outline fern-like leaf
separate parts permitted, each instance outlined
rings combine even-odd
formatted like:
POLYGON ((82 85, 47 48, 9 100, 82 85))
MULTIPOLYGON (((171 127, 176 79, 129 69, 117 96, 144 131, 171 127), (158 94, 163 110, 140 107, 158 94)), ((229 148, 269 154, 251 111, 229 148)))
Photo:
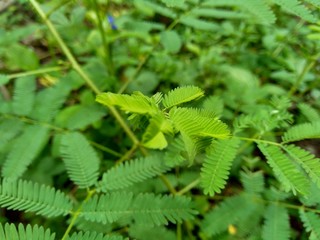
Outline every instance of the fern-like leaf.
POLYGON ((47 122, 51 122, 54 117, 56 116, 58 111, 62 106, 66 99, 68 95, 69 91, 66 90, 64 85, 63 84, 59 84, 48 88, 47 88, 41 91, 36 95, 34 108, 31 117, 38 120, 47 122))
POLYGON ((222 19, 241 19, 249 17, 246 14, 228 10, 218 9, 200 8, 196 8, 190 11, 191 15, 202 17, 208 17, 222 19))
POLYGON ((306 117, 309 122, 313 122, 320 121, 320 115, 317 110, 313 108, 309 105, 305 103, 300 103, 299 102, 298 107, 302 114, 303 115, 306 117))
POLYGON ((50 187, 27 181, 20 180, 18 181, 13 181, 4 178, 0 187, 0 206, 5 208, 10 209, 29 212, 34 212, 39 215, 47 217, 54 217, 63 215, 67 215, 72 209, 72 204, 69 198, 65 194, 50 187))
POLYGON ((317 122, 307 123, 301 124, 294 126, 287 131, 282 138, 283 142, 286 143, 290 142, 299 141, 305 139, 320 138, 320 121, 315 121, 317 122))
POLYGON ((212 196, 216 193, 220 193, 224 187, 228 178, 230 171, 231 164, 236 155, 237 150, 239 145, 239 141, 235 139, 228 140, 221 140, 217 141, 212 144, 211 148, 207 154, 201 169, 201 184, 204 189, 204 193, 212 196))
POLYGON ((265 216, 265 223, 263 227, 263 229, 262 236, 263 240, 285 240, 290 239, 290 231, 289 216, 287 211, 285 208, 275 205, 269 205, 266 211, 265 216))
POLYGON ((142 4, 146 7, 159 14, 173 19, 177 17, 176 13, 170 9, 162 5, 158 4, 155 3, 150 1, 144 0, 137 0, 136 2, 140 4, 142 4))
POLYGON ((100 103, 109 107, 112 106, 119 106, 121 110, 128 112, 142 114, 148 114, 152 115, 156 113, 157 111, 157 107, 154 101, 151 99, 145 96, 139 92, 135 92, 135 93, 131 95, 123 94, 116 94, 109 92, 108 93, 104 93, 97 95, 96 101, 100 103))
POLYGON ((122 218, 133 218, 137 223, 141 224, 160 225, 167 224, 169 221, 173 223, 180 222, 183 220, 191 219, 196 212, 190 207, 190 199, 183 196, 177 196, 173 197, 169 196, 156 196, 152 194, 140 194, 136 197, 133 197, 132 193, 124 192, 114 192, 116 193, 102 195, 99 197, 95 196, 83 205, 83 209, 79 215, 90 221, 106 223, 108 222, 112 223, 122 218))
POLYGON ((245 191, 248 193, 261 193, 264 189, 264 180, 263 175, 261 171, 257 172, 247 172, 249 173, 241 172, 240 174, 241 182, 244 187, 245 191))
POLYGON ((305 20, 313 23, 317 21, 317 20, 314 15, 310 12, 310 10, 303 5, 299 0, 273 0, 275 3, 279 5, 286 10, 296 15, 305 20))
POLYGON ((314 155, 307 151, 294 145, 291 145, 287 146, 283 146, 283 149, 287 152, 289 156, 297 162, 308 174, 313 181, 320 187, 320 159, 315 157, 314 155))
POLYGON ((178 131, 183 132, 190 136, 197 137, 210 137, 223 139, 228 138, 230 133, 226 124, 222 123, 219 119, 215 118, 208 117, 207 112, 201 110, 185 108, 174 108, 169 111, 170 119, 172 120, 175 127, 178 131))
POLYGON ((216 31, 219 27, 218 25, 212 22, 207 21, 200 19, 195 16, 183 16, 180 18, 180 22, 185 25, 193 28, 198 30, 211 31, 216 31))
POLYGON ((43 148, 47 142, 49 138, 49 133, 48 129, 40 126, 27 126, 24 131, 22 135, 15 139, 16 140, 12 143, 12 147, 5 161, 2 170, 2 176, 9 178, 16 179, 22 175, 26 170, 31 163, 37 156, 43 148))
POLYGON ((302 172, 298 170, 294 162, 290 159, 281 151, 280 147, 269 145, 262 144, 258 144, 258 146, 261 151, 267 159, 269 164, 275 173, 276 176, 283 185, 286 191, 292 190, 295 195, 297 191, 303 194, 307 194, 310 186, 309 180, 305 176, 302 172))
POLYGON ((5 147, 8 142, 18 135, 18 133, 22 130, 23 126, 23 122, 16 119, 6 119, 6 120, 0 123, 0 131, 1 135, 0 142, 0 152, 5 147))
POLYGON ((145 147, 155 149, 162 149, 166 147, 167 147, 167 141, 164 135, 164 133, 173 133, 173 131, 172 124, 166 119, 162 113, 161 113, 152 117, 148 126, 143 135, 142 142, 145 147))
POLYGON ((300 217, 303 223, 305 228, 306 228, 307 232, 311 232, 311 234, 309 238, 311 240, 319 240, 320 238, 320 219, 318 215, 312 212, 306 212, 302 209, 299 210, 300 217))
POLYGON ((34 225, 32 228, 29 224, 25 227, 20 223, 17 228, 14 224, 11 224, 7 223, 3 226, 0 222, 0 239, 3 240, 54 240, 55 238, 55 233, 51 233, 50 229, 44 230, 43 226, 34 225))
POLYGON ((116 236, 109 235, 111 236, 105 235, 101 234, 103 233, 89 232, 84 232, 86 233, 80 232, 76 232, 78 233, 73 233, 71 236, 66 238, 66 240, 123 240, 125 239, 121 236, 116 236))
POLYGON ((35 81, 34 77, 24 77, 17 79, 15 82, 14 94, 13 99, 13 112, 18 115, 23 116, 24 116, 28 115, 31 111, 33 107, 35 97, 35 93, 34 93, 36 85, 35 86, 35 81))
POLYGON ((99 187, 98 190, 105 192, 111 190, 115 190, 125 188, 135 183, 141 182, 145 180, 159 175, 165 172, 169 169, 164 163, 163 159, 156 155, 151 155, 144 158, 136 159, 122 163, 110 169, 110 170, 103 174, 102 179, 99 183, 99 187))
POLYGON ((69 175, 71 180, 81 188, 88 188, 93 185, 97 182, 99 165, 99 159, 95 151, 92 147, 88 141, 82 134, 78 133, 70 133, 62 136, 61 143, 60 151, 62 155, 69 175))
POLYGON ((204 96, 204 94, 203 90, 198 87, 194 86, 186 86, 182 87, 179 87, 172 90, 167 93, 162 101, 162 105, 163 104, 165 108, 169 108, 194 100, 198 99, 204 96))
POLYGON ((204 215, 204 219, 201 224, 201 228, 205 235, 209 237, 219 234, 227 230, 230 224, 234 224, 240 221, 256 211, 262 205, 255 202, 252 197, 246 194, 243 194, 234 196, 228 198, 214 207, 211 211, 204 215))

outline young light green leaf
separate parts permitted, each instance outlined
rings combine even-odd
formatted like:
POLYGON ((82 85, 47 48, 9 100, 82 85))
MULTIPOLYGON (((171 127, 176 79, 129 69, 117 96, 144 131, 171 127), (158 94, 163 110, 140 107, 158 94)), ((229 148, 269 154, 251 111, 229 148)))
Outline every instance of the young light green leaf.
POLYGON ((121 110, 128 112, 142 114, 148 114, 152 115, 156 113, 158 108, 152 100, 146 96, 138 92, 136 92, 130 96, 131 95, 123 94, 116 94, 110 92, 106 93, 98 94, 96 100, 98 102, 109 107, 112 106, 119 106, 121 110))
POLYGON ((162 103, 163 104, 165 108, 169 108, 188 102, 199 99, 200 98, 204 96, 204 94, 203 90, 198 87, 194 86, 185 86, 183 87, 179 87, 172 90, 167 93, 164 97, 162 103))

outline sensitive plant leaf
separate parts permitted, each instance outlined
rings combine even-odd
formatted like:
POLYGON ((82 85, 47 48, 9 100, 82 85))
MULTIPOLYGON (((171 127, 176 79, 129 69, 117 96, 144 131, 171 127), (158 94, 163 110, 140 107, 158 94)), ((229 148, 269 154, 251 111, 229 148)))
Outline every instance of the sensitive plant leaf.
POLYGON ((0 131, 1 135, 0 140, 0 151, 1 153, 2 149, 6 147, 6 145, 20 133, 23 128, 23 122, 18 120, 19 119, 6 119, 0 123, 0 131))
POLYGON ((282 240, 286 240, 290 239, 290 231, 289 216, 286 208, 276 205, 269 205, 266 211, 265 216, 265 222, 263 228, 262 236, 263 240, 269 240, 273 239, 282 240))
POLYGON ((147 179, 160 175, 170 169, 165 165, 163 159, 159 156, 155 155, 151 155, 144 158, 136 159, 122 163, 112 168, 102 175, 102 179, 98 185, 98 191, 102 191, 105 192, 111 190, 115 190, 125 188, 135 183, 142 182, 147 179))
POLYGON ((264 177, 262 171, 254 172, 243 172, 243 170, 240 174, 240 176, 241 182, 244 188, 247 193, 261 193, 265 189, 264 184, 264 177))
POLYGON ((307 232, 311 232, 311 234, 309 238, 311 240, 319 240, 320 238, 320 219, 318 215, 316 213, 304 211, 305 210, 301 208, 299 211, 300 217, 307 232))
POLYGON ((103 235, 105 234, 90 231, 90 232, 88 231, 84 233, 82 232, 76 232, 71 235, 71 236, 66 238, 66 240, 124 240, 126 239, 121 236, 119 236, 113 235, 115 236, 109 235, 103 235))
POLYGON ((211 112, 203 110, 187 108, 172 108, 169 113, 170 118, 173 122, 174 126, 178 131, 183 132, 191 137, 209 137, 221 139, 225 139, 229 137, 230 133, 226 124, 222 123, 219 119, 210 117, 215 114, 211 112))
POLYGON ((51 233, 50 229, 45 230, 42 226, 40 226, 36 225, 32 226, 29 224, 26 226, 24 226, 20 223, 16 228, 15 224, 11 224, 7 223, 3 226, 0 222, 0 239, 5 240, 54 240, 55 238, 55 233, 51 233))
POLYGON ((201 224, 201 228, 205 235, 209 237, 217 235, 228 230, 228 228, 231 224, 235 224, 245 219, 253 213, 257 211, 257 208, 261 208, 261 204, 256 202, 255 199, 258 196, 251 196, 246 194, 238 195, 226 198, 225 200, 217 205, 210 211, 204 215, 204 219, 201 224))
POLYGON ((172 90, 167 93, 164 97, 162 103, 163 104, 165 108, 169 108, 188 102, 199 99, 200 98, 204 96, 204 91, 198 87, 194 86, 186 86, 182 87, 179 87, 172 90))
POLYGON ((258 144, 259 148, 263 154, 267 159, 269 164, 273 170, 276 176, 284 187, 286 191, 292 190, 295 195, 297 191, 298 192, 304 194, 308 193, 310 186, 309 181, 304 174, 300 171, 298 169, 294 162, 290 159, 282 152, 280 147, 276 146, 262 144, 258 144))
POLYGON ((153 116, 150 120, 149 124, 144 133, 142 139, 142 143, 145 147, 155 149, 161 149, 166 148, 168 144, 166 139, 164 135, 164 133, 173 133, 173 130, 170 122, 165 118, 163 114, 158 114, 153 116))
MULTIPOLYGON (((139 3, 144 5, 149 8, 153 11, 159 14, 173 19, 177 17, 176 13, 168 8, 164 6, 160 5, 150 1, 144 0, 136 0, 136 2, 140 2, 139 3)), ((182 0, 177 0, 180 1, 182 0)))
POLYGON ((0 206, 4 208, 9 209, 35 213, 46 217, 51 217, 64 216, 70 213, 72 209, 72 204, 69 198, 63 193, 53 188, 28 181, 18 180, 20 181, 14 181, 5 178, 2 182, 0 189, 0 206))
POLYGON ((71 180, 81 188, 88 188, 93 185, 96 184, 98 177, 99 163, 99 159, 95 151, 88 141, 82 134, 76 132, 63 135, 61 141, 60 151, 64 161, 66 168, 71 180))
POLYGON ((284 134, 282 138, 283 143, 285 143, 303 140, 303 139, 307 139, 320 138, 320 121, 314 121, 316 122, 309 123, 299 124, 292 127, 286 132, 284 134))
POLYGON ((130 96, 131 95, 123 94, 116 94, 109 92, 107 93, 98 94, 96 100, 98 102, 109 107, 112 106, 119 106, 121 110, 128 112, 142 114, 148 114, 152 115, 156 113, 158 108, 156 106, 154 102, 149 98, 138 92, 136 92, 130 96))
POLYGON ((37 94, 35 99, 35 103, 31 117, 37 120, 47 122, 51 122, 53 118, 55 118, 59 110, 63 105, 69 93, 70 92, 64 88, 66 87, 62 84, 60 83, 56 85, 49 88, 44 89, 37 94))
POLYGON ((204 189, 204 193, 212 196, 216 193, 220 193, 226 184, 226 179, 227 181, 229 175, 231 166, 234 159, 236 155, 239 144, 239 140, 235 139, 231 139, 229 140, 218 140, 213 143, 211 147, 204 160, 203 166, 201 169, 201 184, 204 189))
POLYGON ((293 145, 289 145, 287 146, 283 146, 283 149, 287 152, 289 156, 297 162, 307 173, 314 182, 315 183, 320 187, 320 159, 315 157, 314 155, 307 151, 297 146, 293 145))
POLYGON ((239 6, 242 7, 252 14, 257 21, 258 23, 268 25, 272 24, 275 22, 276 18, 269 5, 268 7, 267 3, 265 1, 257 0, 245 0, 241 1, 238 1, 239 6))
POLYGON ((313 108, 309 105, 305 103, 300 103, 299 102, 298 107, 302 114, 303 115, 306 117, 309 122, 315 122, 320 121, 320 116, 319 112, 315 109, 313 108))
POLYGON ((41 126, 33 125, 26 127, 23 132, 20 136, 16 138, 14 142, 12 142, 12 146, 7 156, 3 165, 2 172, 2 176, 9 178, 16 179, 21 176, 27 169, 27 168, 38 155, 46 144, 49 139, 49 129, 45 128, 41 126))
POLYGON ((35 90, 36 86, 34 77, 24 77, 16 79, 14 88, 13 103, 13 112, 17 115, 23 116, 27 116, 31 111, 32 110, 35 98, 35 90))
POLYGON ((199 30, 210 31, 216 31, 220 28, 219 27, 216 23, 210 22, 203 20, 199 19, 195 16, 182 16, 179 22, 187 26, 192 27, 195 29, 199 30))
POLYGON ((318 20, 317 19, 311 12, 301 1, 297 0, 274 0, 274 3, 277 4, 289 12, 294 14, 298 16, 304 20, 314 23, 318 20))
POLYGON ((171 31, 165 31, 160 34, 160 41, 164 48, 170 53, 175 53, 179 52, 180 49, 182 44, 181 41, 179 34, 175 31, 171 31))
POLYGON ((134 219, 136 223, 147 225, 165 225, 169 222, 175 223, 191 219, 196 212, 192 208, 190 199, 183 196, 156 196, 152 194, 139 194, 138 196, 134 197, 132 193, 124 192, 113 192, 115 193, 102 195, 100 197, 95 196, 85 203, 84 203, 83 208, 79 215, 84 218, 91 221, 106 223, 111 223, 121 219, 130 217, 134 219))
POLYGON ((219 9, 201 8, 195 8, 190 11, 191 15, 195 16, 204 17, 208 17, 220 19, 239 19, 248 18, 249 16, 249 15, 244 13, 232 11, 230 10, 219 9))
POLYGON ((167 7, 182 7, 184 4, 185 0, 161 0, 162 2, 166 4, 167 7))
POLYGON ((72 130, 82 130, 86 128, 92 124, 100 120, 104 116, 106 115, 106 111, 100 106, 94 105, 83 105, 77 104, 79 105, 75 105, 68 107, 65 108, 61 111, 60 111, 56 119, 57 124, 62 127, 72 130))

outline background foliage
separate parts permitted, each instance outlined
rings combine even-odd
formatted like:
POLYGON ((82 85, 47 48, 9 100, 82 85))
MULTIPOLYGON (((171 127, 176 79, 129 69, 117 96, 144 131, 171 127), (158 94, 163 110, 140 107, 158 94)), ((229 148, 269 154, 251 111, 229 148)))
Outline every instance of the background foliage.
POLYGON ((0 101, 0 154, 1 174, 0 197, 0 239, 262 239, 320 239, 320 162, 319 155, 320 120, 319 15, 320 0, 175 0, 144 0, 124 1, 90 0, 76 1, 54 0, 48 1, 20 0, 1 3, 0 8, 0 101))

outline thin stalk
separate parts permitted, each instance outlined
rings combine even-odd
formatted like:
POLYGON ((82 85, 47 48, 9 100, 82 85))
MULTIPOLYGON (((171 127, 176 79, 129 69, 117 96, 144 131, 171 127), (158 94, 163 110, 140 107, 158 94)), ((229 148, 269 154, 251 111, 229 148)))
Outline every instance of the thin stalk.
POLYGON ((182 240, 182 234, 181 223, 177 223, 176 230, 177 228, 176 233, 176 239, 178 240, 182 240))
POLYGON ((90 144, 99 149, 116 157, 120 157, 123 156, 119 153, 109 148, 97 143, 93 141, 89 141, 90 143, 90 144))
POLYGON ((120 159, 116 161, 115 165, 117 165, 129 159, 130 157, 130 155, 131 157, 136 149, 137 149, 138 145, 134 145, 123 155, 122 155, 120 159))
POLYGON ((10 74, 6 76, 10 79, 12 79, 22 77, 36 75, 52 72, 55 72, 65 70, 69 68, 66 66, 54 66, 56 67, 51 67, 40 69, 25 72, 10 74))
MULTIPOLYGON (((59 45, 63 52, 66 56, 74 70, 82 77, 87 84, 93 91, 94 93, 98 94, 102 93, 101 92, 94 83, 89 77, 83 70, 73 55, 60 36, 56 29, 53 25, 51 21, 47 18, 45 14, 36 0, 30 0, 30 2, 44 22, 47 26, 59 45)), ((109 109, 112 114, 127 134, 129 138, 133 141, 134 144, 138 144, 142 152, 145 151, 143 147, 140 146, 139 141, 118 112, 114 107, 109 107, 109 109)))
POLYGON ((104 60, 108 70, 109 74, 112 76, 114 75, 114 71, 111 53, 110 51, 110 47, 105 36, 105 32, 103 26, 103 22, 99 13, 99 7, 97 1, 98 0, 92 0, 92 1, 94 8, 95 13, 98 21, 98 26, 102 41, 104 49, 105 55, 104 60))
POLYGON ((306 63, 302 71, 298 77, 296 81, 292 86, 288 93, 288 97, 290 98, 295 93, 302 82, 305 76, 311 69, 315 64, 316 62, 316 60, 311 60, 307 65, 306 63))
POLYGON ((252 138, 240 137, 234 136, 234 137, 239 139, 242 140, 246 141, 250 141, 258 143, 260 142, 263 143, 271 144, 269 145, 281 146, 282 144, 270 141, 258 139, 252 138))
POLYGON ((87 197, 85 199, 73 215, 73 216, 70 223, 63 236, 61 240, 63 240, 67 239, 70 232, 81 212, 84 204, 92 197, 95 192, 95 190, 91 190, 93 191, 88 191, 87 197))
POLYGON ((196 186, 200 183, 200 178, 197 178, 197 179, 193 181, 185 187, 176 193, 176 195, 182 195, 186 193, 196 186))

